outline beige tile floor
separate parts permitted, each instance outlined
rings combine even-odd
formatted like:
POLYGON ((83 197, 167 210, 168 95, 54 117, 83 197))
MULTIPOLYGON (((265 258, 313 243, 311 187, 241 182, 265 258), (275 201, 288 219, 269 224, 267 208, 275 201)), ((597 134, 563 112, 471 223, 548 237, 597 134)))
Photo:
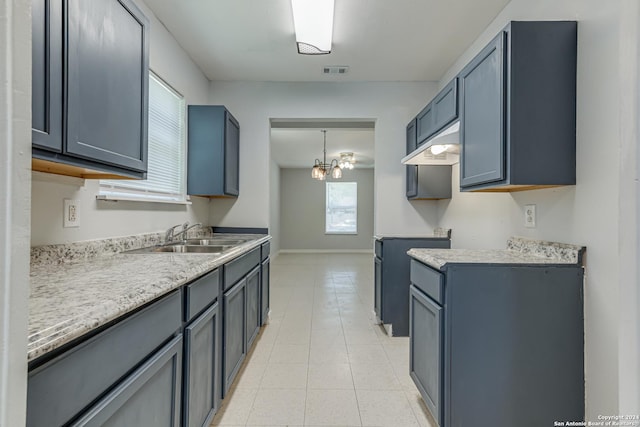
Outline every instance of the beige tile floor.
POLYGON ((375 322, 373 312, 373 256, 365 254, 282 254, 271 260, 271 314, 269 322, 262 330, 231 390, 213 421, 212 426, 429 426, 434 425, 408 373, 408 338, 387 336, 375 322))

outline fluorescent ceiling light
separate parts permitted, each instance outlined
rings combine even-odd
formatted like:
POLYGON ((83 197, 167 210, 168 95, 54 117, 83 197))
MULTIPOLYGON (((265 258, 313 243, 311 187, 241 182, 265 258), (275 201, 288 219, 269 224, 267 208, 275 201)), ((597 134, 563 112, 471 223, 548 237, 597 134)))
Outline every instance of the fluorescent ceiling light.
POLYGON ((327 54, 331 52, 333 26, 334 4, 334 0, 291 0, 298 51, 301 54, 327 54))

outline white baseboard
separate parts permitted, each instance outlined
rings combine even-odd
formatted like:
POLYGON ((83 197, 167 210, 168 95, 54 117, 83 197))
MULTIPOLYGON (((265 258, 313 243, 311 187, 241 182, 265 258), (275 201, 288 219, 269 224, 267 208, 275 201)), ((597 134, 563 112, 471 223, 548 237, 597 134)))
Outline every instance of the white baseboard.
POLYGON ((303 254, 324 253, 328 254, 335 253, 346 253, 369 254, 373 254, 373 249, 282 249, 277 252, 277 254, 303 254))

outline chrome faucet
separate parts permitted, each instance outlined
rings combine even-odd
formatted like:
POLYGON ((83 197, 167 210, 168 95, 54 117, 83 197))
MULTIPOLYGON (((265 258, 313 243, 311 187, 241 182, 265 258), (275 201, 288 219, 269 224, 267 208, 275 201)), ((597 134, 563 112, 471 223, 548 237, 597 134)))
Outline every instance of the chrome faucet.
POLYGON ((189 226, 189 225, 188 221, 183 224, 179 224, 171 227, 166 231, 165 236, 165 243, 170 243, 176 236, 176 234, 174 234, 174 230, 178 227, 182 226, 183 230, 179 232, 178 233, 178 234, 183 233, 185 229, 189 226))
POLYGON ((181 235, 183 240, 187 237, 186 235, 187 231, 196 227, 200 227, 203 225, 200 223, 196 223, 191 225, 190 226, 188 222, 186 222, 182 225, 183 229, 173 235, 173 238, 176 238, 181 235))

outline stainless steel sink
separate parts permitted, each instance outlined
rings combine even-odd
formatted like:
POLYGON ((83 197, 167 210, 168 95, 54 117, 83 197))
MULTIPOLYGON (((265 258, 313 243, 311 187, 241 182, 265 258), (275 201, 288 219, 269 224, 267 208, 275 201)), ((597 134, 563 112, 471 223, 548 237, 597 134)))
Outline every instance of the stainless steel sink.
POLYGON ((221 253, 231 248, 233 246, 225 245, 196 245, 174 244, 170 244, 172 245, 158 246, 127 251, 125 253, 182 253, 205 254, 212 254, 221 253))
POLYGON ((181 243, 187 245, 215 246, 230 246, 242 244, 249 240, 243 239, 236 239, 214 238, 204 239, 190 239, 182 241, 181 243))

